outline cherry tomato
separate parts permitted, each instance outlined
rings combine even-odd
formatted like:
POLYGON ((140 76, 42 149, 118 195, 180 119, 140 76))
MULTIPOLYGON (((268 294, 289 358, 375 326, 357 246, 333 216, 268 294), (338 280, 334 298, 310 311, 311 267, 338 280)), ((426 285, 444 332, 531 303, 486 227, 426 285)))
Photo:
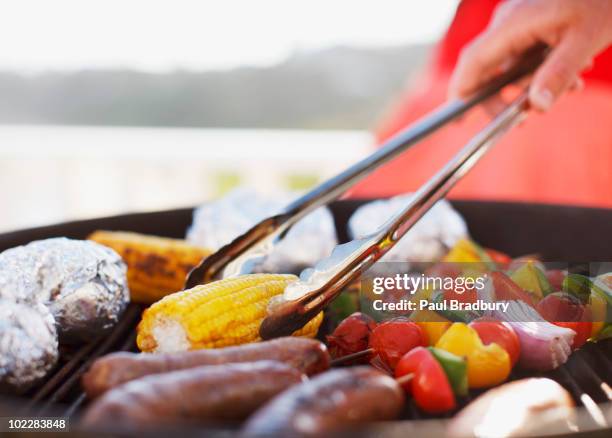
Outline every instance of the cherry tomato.
POLYGON ((545 272, 547 279, 554 291, 558 291, 562 290, 562 286, 565 278, 567 276, 567 272, 563 270, 557 269, 550 269, 545 272))
POLYGON ((492 319, 493 318, 482 317, 471 322, 469 326, 477 332, 483 344, 487 345, 492 343, 496 343, 508 353, 512 367, 515 365, 520 355, 520 343, 516 333, 508 323, 492 319))
MULTIPOLYGON (((344 356, 364 350, 368 348, 369 338, 371 332, 376 326, 376 322, 368 315, 359 312, 355 312, 346 318, 339 324, 331 335, 327 336, 327 343, 330 354, 332 358, 336 358, 344 356)), ((368 357, 355 360, 346 364, 367 363, 368 357)))
POLYGON ((418 325, 403 318, 397 318, 379 324, 371 333, 369 341, 369 347, 374 349, 374 356, 378 356, 391 370, 394 370, 398 362, 403 355, 418 346, 426 346, 426 338, 418 325))
POLYGON ((396 378, 400 378, 408 374, 413 374, 412 379, 402 385, 407 392, 413 395, 415 402, 419 408, 428 413, 442 413, 455 409, 456 403, 452 388, 446 375, 442 367, 429 350, 422 347, 416 347, 404 355, 398 363, 395 372, 396 378))

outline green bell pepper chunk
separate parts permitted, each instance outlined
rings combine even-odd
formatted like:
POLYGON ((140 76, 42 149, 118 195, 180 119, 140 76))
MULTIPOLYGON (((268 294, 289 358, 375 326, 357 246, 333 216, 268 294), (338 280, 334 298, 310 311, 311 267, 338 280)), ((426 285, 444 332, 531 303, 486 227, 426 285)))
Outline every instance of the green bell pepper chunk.
POLYGON ((434 357, 440 364, 445 372, 455 395, 462 397, 468 395, 467 363, 465 359, 442 349, 431 347, 428 348, 434 357))
POLYGON ((612 323, 608 323, 599 333, 596 337, 595 339, 599 341, 600 340, 609 339, 607 338, 612 338, 612 323))
POLYGON ((328 307, 329 311, 328 314, 332 316, 332 321, 336 323, 340 322, 353 313, 359 310, 358 299, 357 294, 349 290, 345 290, 340 293, 340 295, 332 301, 328 307))
POLYGON ((536 295, 541 298, 553 292, 553 288, 548 281, 545 274, 532 262, 528 261, 516 270, 510 274, 510 278, 523 289, 536 295))
POLYGON ((605 300, 609 308, 612 307, 612 293, 606 285, 596 279, 594 280, 586 276, 577 274, 569 274, 564 280, 562 286, 564 291, 569 293, 579 298, 583 304, 589 302, 591 293, 598 295, 605 300))
POLYGON ((592 292, 600 296, 607 302, 609 310, 612 306, 612 290, 598 278, 591 282, 591 288, 592 292))
MULTIPOLYGON (((459 322, 468 323, 482 316, 482 313, 472 310, 436 310, 436 312, 453 322, 459 322)), ((442 303, 444 300, 444 295, 440 292, 436 292, 432 297, 432 303, 442 303)))
POLYGON ((568 274, 564 280, 562 284, 562 290, 576 297, 583 303, 588 303, 593 283, 590 278, 583 275, 577 274, 568 274))

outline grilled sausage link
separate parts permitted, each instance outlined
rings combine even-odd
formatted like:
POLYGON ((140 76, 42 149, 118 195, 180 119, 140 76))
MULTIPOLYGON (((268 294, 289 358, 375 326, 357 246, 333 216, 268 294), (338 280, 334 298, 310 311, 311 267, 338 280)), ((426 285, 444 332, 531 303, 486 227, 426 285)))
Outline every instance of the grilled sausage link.
POLYGON ((235 421, 244 419, 264 403, 285 389, 306 379, 305 375, 291 366, 279 362, 269 361, 260 361, 251 363, 230 364, 213 366, 204 366, 144 377, 125 384, 110 391, 95 401, 87 411, 83 419, 83 424, 87 426, 132 428, 171 424, 178 421, 193 420, 235 421))
POLYGON ((395 419, 400 413, 404 402, 403 391, 398 383, 392 378, 370 367, 363 366, 333 370, 319 375, 304 383, 294 386, 273 399, 253 415, 247 422, 242 431, 243 437, 260 436, 298 436, 321 435, 366 422, 395 419))
POLYGON ((200 350, 176 353, 156 354, 130 353, 126 352, 114 353, 103 357, 95 361, 82 380, 83 389, 90 398, 96 397, 108 390, 126 382, 148 375, 190 368, 203 365, 216 365, 230 363, 252 362, 259 360, 273 360, 285 363, 308 375, 312 375, 329 369, 330 358, 326 346, 317 340, 293 337, 286 337, 269 341, 233 347, 200 350))

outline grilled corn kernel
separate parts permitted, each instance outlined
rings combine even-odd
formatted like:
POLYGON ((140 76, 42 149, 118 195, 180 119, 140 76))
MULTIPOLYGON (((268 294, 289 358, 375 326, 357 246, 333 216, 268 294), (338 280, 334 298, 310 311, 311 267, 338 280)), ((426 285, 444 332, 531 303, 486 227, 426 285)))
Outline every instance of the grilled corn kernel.
MULTIPOLYGON (((156 351, 180 351, 204 348, 215 348, 260 341, 259 326, 266 315, 269 301, 274 297, 282 294, 287 284, 296 280, 295 275, 253 274, 218 281, 166 296, 146 310, 138 327, 137 343, 140 350, 147 352, 156 351)), ((321 312, 305 326, 293 334, 296 336, 315 337, 324 315, 321 312)))
POLYGON ((186 241, 127 232, 97 231, 90 235, 89 239, 114 249, 121 256, 128 266, 127 278, 132 301, 148 304, 155 302, 168 294, 183 289, 186 276, 191 269, 198 264, 205 257, 210 255, 211 251, 187 243, 186 241))

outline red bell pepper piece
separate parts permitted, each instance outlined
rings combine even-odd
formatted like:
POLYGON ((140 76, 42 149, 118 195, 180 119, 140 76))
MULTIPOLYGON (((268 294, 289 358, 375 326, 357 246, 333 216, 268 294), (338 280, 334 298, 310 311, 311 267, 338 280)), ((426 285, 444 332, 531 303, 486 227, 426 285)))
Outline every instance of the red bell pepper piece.
POLYGON ((458 301, 462 303, 470 303, 472 304, 478 302, 478 294, 476 290, 467 290, 460 293, 456 292, 453 290, 448 290, 443 292, 443 297, 444 301, 448 303, 453 300, 458 301))
POLYGON ((485 253, 489 256, 490 259, 500 267, 500 269, 506 269, 512 261, 511 257, 504 253, 493 249, 488 248, 484 248, 485 253))
POLYGON ((551 322, 555 325, 562 327, 568 328, 576 332, 576 335, 571 346, 573 350, 577 349, 584 345, 590 337, 592 329, 592 322, 588 321, 577 321, 575 322, 551 322))
POLYGON ((419 408, 428 413, 443 413, 455 409, 456 402, 451 385, 441 365, 427 348, 421 347, 416 347, 404 355, 398 363, 395 372, 396 379, 402 377, 408 374, 414 375, 411 380, 403 384, 403 387, 408 393, 413 395, 415 402, 419 408))
POLYGON ((521 288, 506 275, 497 271, 489 274, 492 281, 497 301, 508 300, 520 300, 535 308, 535 303, 532 296, 521 288))

